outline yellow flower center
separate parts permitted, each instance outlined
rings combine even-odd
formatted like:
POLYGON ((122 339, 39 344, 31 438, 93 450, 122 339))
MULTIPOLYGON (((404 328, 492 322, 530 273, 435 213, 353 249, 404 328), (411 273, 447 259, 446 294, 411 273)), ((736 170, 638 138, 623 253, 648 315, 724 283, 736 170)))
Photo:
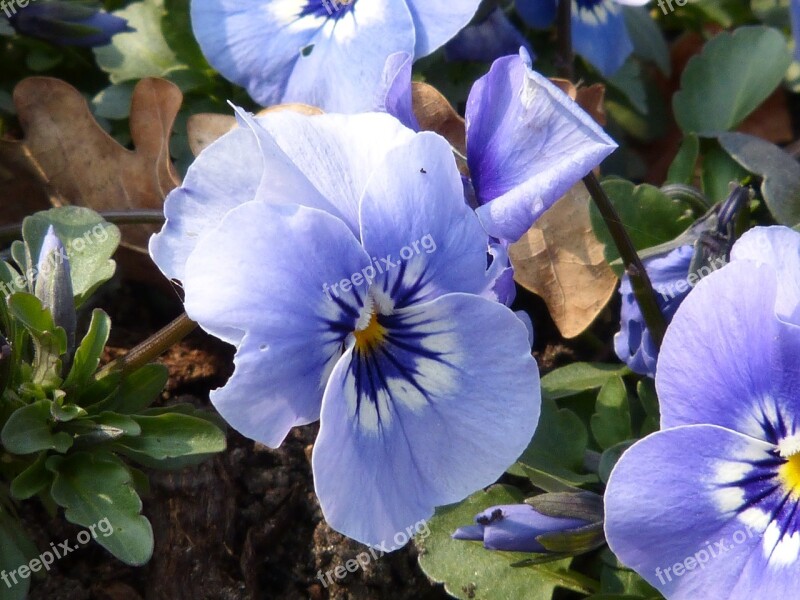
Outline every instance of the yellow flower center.
POLYGON ((789 456, 785 464, 781 466, 779 473, 779 477, 786 488, 794 498, 800 497, 800 452, 789 456))
POLYGON ((378 321, 378 312, 374 311, 371 315, 368 323, 366 327, 354 332, 356 350, 362 353, 370 352, 384 340, 386 334, 386 330, 378 321))

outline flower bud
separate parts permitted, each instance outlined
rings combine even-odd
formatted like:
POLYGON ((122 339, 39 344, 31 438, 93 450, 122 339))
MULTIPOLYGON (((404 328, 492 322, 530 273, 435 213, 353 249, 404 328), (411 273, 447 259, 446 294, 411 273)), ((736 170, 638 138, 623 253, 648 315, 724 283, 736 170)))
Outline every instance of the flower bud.
POLYGON ((526 504, 502 505, 492 507, 475 516, 476 525, 459 528, 451 537, 462 540, 482 541, 486 549, 494 550, 575 555, 595 549, 604 543, 602 499, 596 494, 586 493, 561 493, 545 494, 529 499, 526 504))
POLYGON ((34 293, 45 308, 49 309, 56 325, 62 327, 67 335, 67 345, 71 350, 74 346, 76 327, 76 314, 69 261, 63 244, 51 224, 42 244, 37 265, 37 276, 34 287, 34 293))
POLYGON ((58 0, 47 1, 39 0, 36 4, 32 3, 24 7, 15 7, 14 3, 9 4, 3 8, 12 26, 18 33, 37 38, 62 46, 77 46, 90 47, 107 45, 116 33, 132 31, 126 20, 85 4, 66 2, 58 0))

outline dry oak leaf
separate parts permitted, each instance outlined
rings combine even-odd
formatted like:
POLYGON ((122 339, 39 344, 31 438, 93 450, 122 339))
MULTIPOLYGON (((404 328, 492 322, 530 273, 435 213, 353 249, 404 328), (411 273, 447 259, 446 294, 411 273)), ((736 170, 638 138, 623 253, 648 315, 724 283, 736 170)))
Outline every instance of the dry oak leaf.
POLYGON ((463 156, 466 156, 466 138, 465 121, 455 110, 450 103, 439 90, 429 84, 421 82, 412 82, 412 106, 421 130, 436 132, 450 142, 451 146, 463 156))
POLYGON ((519 241, 510 246, 509 253, 515 272, 515 280, 523 287, 543 298, 553 319, 564 338, 574 338, 588 328, 609 301, 616 287, 617 277, 604 259, 603 246, 596 238, 592 229, 589 210, 589 195, 583 183, 577 183, 569 192, 547 211, 519 241))
MULTIPOLYGON (((6 165, 15 165, 23 178, 26 171, 40 173, 52 202, 85 206, 98 211, 141 209, 161 209, 166 195, 181 183, 170 158, 169 143, 173 124, 182 102, 182 94, 175 85, 163 79, 150 78, 139 81, 133 92, 130 116, 130 128, 134 151, 124 148, 105 132, 94 119, 85 100, 79 91, 62 80, 44 77, 32 77, 24 80, 15 87, 13 98, 24 134, 22 141, 0 140, 0 173, 6 165), (18 168, 21 161, 26 161, 27 169, 18 168)), ((154 227, 128 226, 123 229, 124 242, 128 245, 144 247, 154 227)), ((7 192, 0 192, 0 207, 27 200, 8 196, 7 192)))

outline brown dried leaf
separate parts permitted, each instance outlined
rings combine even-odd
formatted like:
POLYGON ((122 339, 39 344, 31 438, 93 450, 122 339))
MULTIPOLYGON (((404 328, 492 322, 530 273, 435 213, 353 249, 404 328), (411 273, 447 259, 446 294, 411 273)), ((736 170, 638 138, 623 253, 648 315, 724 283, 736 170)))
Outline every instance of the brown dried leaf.
MULTIPOLYGON (((235 116, 210 113, 201 113, 189 117, 187 124, 188 139, 190 148, 194 156, 198 156, 201 151, 228 132, 238 126, 235 116)), ((255 116, 262 116, 268 113, 289 110, 305 115, 312 116, 324 113, 321 109, 310 105, 298 103, 287 103, 269 107, 258 112, 255 116)))
MULTIPOLYGON (((144 79, 138 83, 133 93, 130 117, 130 127, 134 151, 127 150, 107 134, 94 119, 85 100, 79 91, 61 80, 44 77, 30 77, 16 86, 13 97, 25 138, 18 141, 0 140, 0 172, 8 168, 18 173, 32 189, 38 187, 55 204, 64 203, 86 206, 98 211, 134 209, 160 209, 167 194, 179 184, 179 178, 170 160, 169 143, 172 127, 182 101, 182 94, 174 84, 162 79, 144 79)), ((125 243, 144 247, 153 227, 129 226, 124 233, 125 243)), ((4 190, 0 195, 0 205, 5 207, 18 200, 4 190)), ((27 205, 27 198, 22 198, 27 215, 42 207, 27 205)))
POLYGON ((589 215, 589 195, 583 183, 578 183, 539 219, 521 239, 510 247, 509 252, 517 283, 543 298, 561 334, 566 338, 575 337, 588 328, 610 299, 616 287, 617 277, 604 260, 603 247, 594 236, 589 215))
POLYGON ((209 113, 202 113, 189 116, 187 122, 187 133, 189 146, 192 153, 196 158, 204 149, 237 126, 235 117, 228 115, 209 113))
POLYGON ((412 107, 422 130, 435 132, 447 139, 450 143, 462 156, 466 156, 466 140, 465 121, 453 108, 449 101, 434 87, 426 83, 418 82, 412 82, 412 107))

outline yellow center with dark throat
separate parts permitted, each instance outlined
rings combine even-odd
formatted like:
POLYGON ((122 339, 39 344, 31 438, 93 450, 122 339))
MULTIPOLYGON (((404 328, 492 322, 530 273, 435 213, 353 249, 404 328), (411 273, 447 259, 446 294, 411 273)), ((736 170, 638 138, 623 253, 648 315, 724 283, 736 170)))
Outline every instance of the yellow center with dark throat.
POLYGON ((796 498, 800 497, 800 452, 789 457, 784 465, 780 466, 779 476, 786 489, 789 490, 791 495, 796 498))
POLYGON ((368 325, 364 328, 354 332, 356 350, 362 353, 372 352, 384 339, 386 335, 386 330, 378 321, 378 314, 376 310, 371 316, 368 325))

